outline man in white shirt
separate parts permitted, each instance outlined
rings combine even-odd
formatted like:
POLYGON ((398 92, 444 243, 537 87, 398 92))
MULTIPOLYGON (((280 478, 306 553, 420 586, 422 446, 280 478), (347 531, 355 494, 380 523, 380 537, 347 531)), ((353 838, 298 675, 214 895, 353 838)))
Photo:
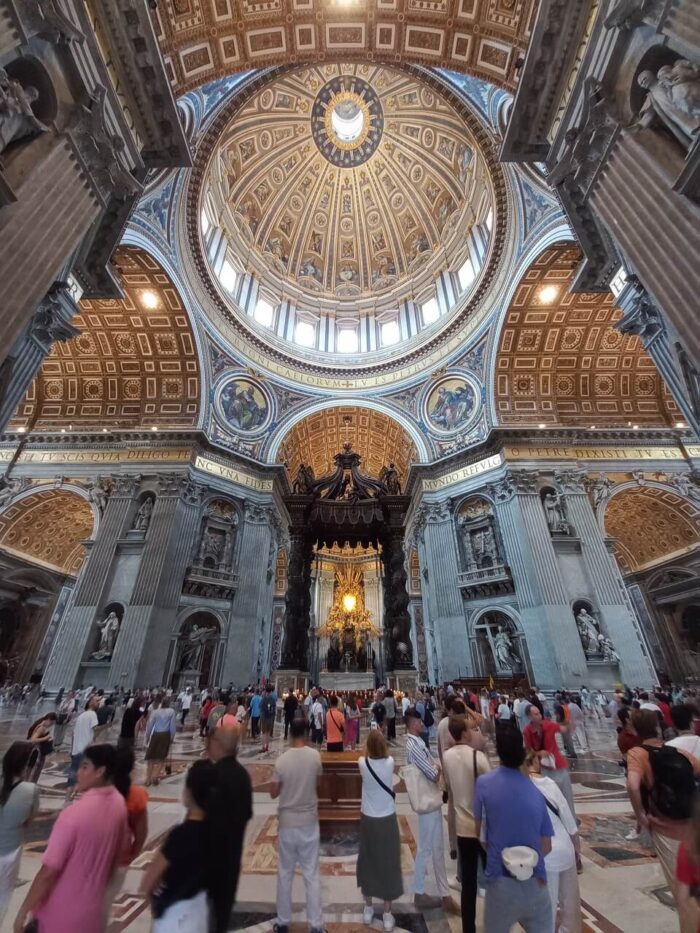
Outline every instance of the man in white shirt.
POLYGON ((101 698, 95 693, 88 701, 85 710, 75 719, 71 750, 71 761, 68 775, 66 795, 66 802, 73 797, 73 789, 77 781, 77 774, 85 749, 93 742, 95 730, 98 726, 98 719, 96 711, 101 698))
POLYGON ((305 745, 306 724, 301 720, 295 719, 290 722, 291 747, 278 758, 275 767, 269 795, 274 799, 279 798, 278 823, 277 919, 275 929, 279 933, 288 933, 292 918, 292 890, 295 868, 298 863, 304 879, 310 933, 323 933, 324 927, 322 914, 319 857, 320 834, 318 812, 318 784, 323 770, 319 752, 305 745))
POLYGON ((676 705, 671 707, 671 717, 675 729, 679 732, 678 736, 666 742, 665 744, 679 749, 688 752, 695 757, 700 757, 700 737, 695 735, 693 727, 695 716, 695 709, 689 705, 676 705))
POLYGON ((311 705, 310 716, 312 737, 312 742, 320 746, 323 744, 323 737, 324 717, 325 713, 324 708, 318 693, 317 692, 311 705))
POLYGON ((512 712, 506 700, 506 696, 501 696, 497 710, 497 718, 499 722, 508 721, 512 718, 512 712))
POLYGON ((178 703, 180 704, 181 718, 181 724, 184 728, 185 721, 192 704, 192 687, 188 687, 180 693, 178 697, 178 703))
POLYGON ((528 712, 529 706, 531 705, 529 701, 525 699, 522 690, 518 687, 516 698, 513 705, 513 713, 517 720, 521 732, 526 728, 529 723, 528 712))

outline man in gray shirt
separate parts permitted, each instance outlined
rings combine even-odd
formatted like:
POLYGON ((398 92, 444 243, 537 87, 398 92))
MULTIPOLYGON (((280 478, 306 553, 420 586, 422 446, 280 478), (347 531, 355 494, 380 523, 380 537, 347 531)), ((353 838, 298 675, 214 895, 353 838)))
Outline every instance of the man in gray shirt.
POLYGON ((323 933, 324 928, 322 915, 319 858, 320 832, 318 814, 318 784, 322 771, 320 753, 306 745, 306 723, 301 720, 293 720, 290 726, 291 747, 279 757, 275 766, 270 792, 272 799, 279 798, 278 819, 279 824, 278 843, 277 910, 276 933, 288 933, 292 918, 292 888, 295 866, 299 863, 305 884, 308 920, 312 933, 323 933))

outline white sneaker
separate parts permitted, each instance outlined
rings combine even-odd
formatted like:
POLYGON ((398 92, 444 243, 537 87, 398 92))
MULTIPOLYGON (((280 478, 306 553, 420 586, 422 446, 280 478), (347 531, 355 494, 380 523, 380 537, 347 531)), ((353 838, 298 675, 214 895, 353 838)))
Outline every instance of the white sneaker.
POLYGON ((635 827, 625 837, 626 840, 632 841, 636 840, 640 838, 641 834, 635 827))
POLYGON ((382 916, 383 926, 385 933, 390 933, 394 930, 395 924, 395 919, 392 913, 388 912, 384 912, 382 916))
POLYGON ((363 910, 363 923, 366 925, 371 925, 373 921, 374 917, 374 908, 370 905, 366 905, 363 910))

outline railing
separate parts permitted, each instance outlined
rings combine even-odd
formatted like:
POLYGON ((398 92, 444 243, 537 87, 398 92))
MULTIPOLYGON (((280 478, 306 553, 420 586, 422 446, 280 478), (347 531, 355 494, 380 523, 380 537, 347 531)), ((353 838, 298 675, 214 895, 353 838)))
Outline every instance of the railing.
POLYGON ((474 570, 458 573, 458 587, 466 587, 476 585, 482 583, 487 583, 510 580, 510 571, 504 564, 497 564, 489 567, 478 568, 474 570))

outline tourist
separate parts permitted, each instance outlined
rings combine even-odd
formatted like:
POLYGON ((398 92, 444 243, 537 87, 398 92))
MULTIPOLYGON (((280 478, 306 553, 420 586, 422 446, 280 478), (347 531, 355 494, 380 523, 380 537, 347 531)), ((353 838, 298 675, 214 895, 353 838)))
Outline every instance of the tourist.
POLYGON ((465 717, 451 716, 449 720, 449 734, 454 746, 445 750, 443 758, 444 775, 451 805, 448 809, 448 822, 451 836, 455 835, 459 856, 461 879, 461 908, 463 933, 476 933, 475 922, 478 866, 482 853, 482 847, 475 831, 474 808, 474 793, 477 777, 490 771, 490 764, 485 754, 471 747, 469 723, 465 717))
POLYGON ((194 933, 206 933, 208 926, 208 910, 206 890, 208 881, 209 848, 205 816, 211 797, 214 780, 214 765, 206 761, 196 761, 187 772, 183 796, 186 813, 184 821, 170 830, 163 844, 147 867, 140 884, 140 893, 150 899, 152 913, 154 918, 153 933, 178 933, 185 930, 194 933))
POLYGON ((405 725, 405 716, 408 709, 414 704, 411 697, 405 693, 401 700, 401 709, 402 717, 405 725))
POLYGON ((39 753, 30 778, 33 783, 37 784, 47 758, 54 750, 53 735, 57 714, 53 712, 49 712, 33 723, 28 730, 27 741, 36 747, 39 753))
POLYGON ((304 880, 308 921, 311 933, 324 933, 322 910, 319 855, 320 835, 318 812, 318 785, 322 772, 321 758, 317 750, 306 745, 306 723, 294 719, 290 724, 291 747, 277 759, 270 788, 271 799, 279 799, 278 824, 277 920, 274 929, 278 933, 288 933, 292 920, 292 890, 295 868, 298 863, 304 880))
POLYGON ((696 933, 696 924, 691 905, 679 906, 677 897, 676 864, 680 843, 689 837, 696 789, 695 779, 700 775, 700 761, 684 749, 664 746, 660 736, 661 724, 657 711, 638 709, 631 713, 632 726, 642 741, 642 746, 630 749, 628 756, 627 790, 639 826, 649 830, 655 851, 667 882, 673 892, 679 912, 681 933, 696 933))
POLYGON ((569 699, 567 693, 557 692, 554 699, 554 710, 555 720, 559 725, 563 727, 560 732, 566 756, 572 759, 577 759, 577 753, 573 743, 573 731, 569 706, 569 699))
POLYGON ((145 736, 147 747, 145 758, 147 763, 147 776, 145 786, 158 785, 165 760, 169 756, 171 744, 176 734, 177 722, 175 712, 170 706, 170 702, 168 696, 161 696, 156 702, 148 717, 145 736))
POLYGON ((632 727, 631 716, 632 711, 628 708, 622 708, 618 714, 622 723, 622 728, 618 734, 617 739, 618 748, 622 757, 622 763, 626 774, 627 768, 627 756, 630 749, 641 745, 642 741, 632 727))
POLYGON ((140 696, 137 692, 133 698, 129 701, 123 713, 117 745, 118 749, 133 749, 135 744, 136 728, 144 713, 140 696))
POLYGON ((260 694, 260 689, 256 687, 250 700, 249 711, 251 730, 251 738, 256 740, 260 731, 260 720, 262 705, 262 698, 260 694))
POLYGON ((496 746, 501 766, 477 779, 474 804, 475 834, 481 838, 482 822, 486 822, 487 863, 485 872, 486 896, 484 929, 490 933, 506 933, 518 922, 531 933, 552 933, 551 904, 547 888, 544 858, 551 850, 551 838, 554 834, 544 797, 521 771, 525 753, 520 732, 511 725, 496 730, 496 746), (520 852, 518 847, 524 847, 530 851, 520 852))
POLYGON ((351 750, 355 750, 359 741, 360 733, 360 725, 361 711, 355 694, 351 693, 348 698, 348 701, 345 707, 345 720, 344 747, 351 750))
POLYGON ((220 718, 226 713, 229 697, 222 694, 218 694, 215 702, 209 713, 207 720, 207 734, 210 735, 216 727, 220 718))
POLYGON ((78 770, 76 788, 81 795, 79 799, 60 813, 52 829, 39 872, 35 877, 17 915, 14 928, 16 933, 21 933, 30 917, 36 919, 40 933, 101 933, 104 929, 104 904, 106 888, 114 870, 130 846, 130 837, 125 800, 112 782, 117 768, 117 751, 111 744, 89 745, 85 750, 78 770))
POLYGON ((109 918, 109 914, 112 903, 121 890, 129 865, 141 854, 148 835, 148 795, 146 790, 133 782, 131 775, 135 765, 134 751, 127 747, 117 748, 117 757, 113 781, 114 785, 124 798, 126 805, 130 842, 128 850, 124 853, 108 884, 105 897, 105 927, 109 918))
POLYGON ((383 692, 380 690, 376 690, 374 701, 370 707, 370 723, 373 724, 373 728, 377 728, 384 733, 385 732, 386 708, 383 702, 383 692))
MULTIPOLYGON (((415 858, 414 877, 414 900, 416 907, 422 910, 441 907, 449 912, 458 912, 457 906, 451 898, 447 877, 444 854, 442 809, 439 805, 434 811, 418 814, 419 833, 417 854, 415 858), (438 890, 438 897, 432 897, 426 894, 425 887, 428 859, 432 859, 434 873, 438 890)), ((415 709, 409 709, 406 715, 408 732, 406 739, 406 760, 408 765, 415 765, 424 777, 434 784, 438 783, 440 775, 440 764, 430 753, 422 737, 424 724, 421 720, 419 712, 415 709)))
POLYGON ((345 727, 345 719, 343 714, 339 708, 339 701, 337 695, 332 695, 329 702, 329 708, 326 717, 326 730, 327 750, 330 752, 343 752, 343 738, 345 727))
POLYGON ((268 684, 265 689, 260 708, 260 721, 262 736, 262 741, 261 752, 265 753, 269 751, 269 744, 273 735, 277 704, 277 700, 272 683, 268 684))
POLYGON ((56 705, 56 721, 53 738, 54 749, 58 751, 62 745, 68 725, 73 715, 75 708, 75 692, 70 690, 56 705))
POLYGON ((209 889, 212 912, 212 933, 226 933, 237 890, 245 828, 252 815, 252 787, 249 774, 236 758, 238 742, 238 730, 222 728, 214 730, 208 743, 208 756, 214 764, 214 789, 206 809, 208 831, 209 873, 209 889))
POLYGON ((38 750, 29 742, 13 742, 6 751, 2 763, 2 786, 0 790, 0 922, 1 926, 17 883, 26 828, 39 811, 39 789, 29 778, 39 754, 38 750))
POLYGON ((529 777, 545 799, 554 831, 551 850, 545 858, 546 874, 552 909, 552 923, 554 928, 559 910, 559 930, 568 933, 581 933, 582 925, 580 897, 576 860, 579 843, 577 824, 565 799, 557 785, 541 772, 540 759, 537 753, 531 749, 526 753, 525 768, 529 777))
POLYGON ((225 708, 225 712, 217 719, 215 728, 226 728, 239 729, 239 719, 238 717, 239 703, 237 698, 232 698, 225 708))
POLYGON ((700 758, 700 737, 695 734, 694 723, 696 716, 696 709, 689 704, 672 706, 670 713, 673 725, 677 735, 664 744, 687 751, 696 758, 700 758))
POLYGON ((185 690, 181 691, 177 701, 180 712, 180 720, 182 728, 184 729, 185 722, 191 708, 193 700, 192 687, 188 686, 185 690))
MULTIPOLYGON (((700 902, 700 797, 697 797, 694 806, 691 830, 686 840, 680 844, 676 866, 676 894, 677 902, 684 915, 693 913, 698 917, 700 902)), ((696 920, 696 928, 700 928, 700 923, 696 920)))
POLYGON ((395 793, 392 788, 394 773, 394 760, 389 755, 387 743, 379 729, 369 730, 366 742, 364 755, 359 757, 358 764, 362 778, 362 793, 359 850, 356 869, 358 886, 364 898, 363 923, 370 927, 374 918, 373 898, 383 901, 382 927, 388 933, 394 929, 395 921, 392 912, 392 902, 403 896, 403 882, 401 868, 400 836, 395 804, 395 793))
POLYGON ((565 727, 551 720, 545 720, 537 707, 531 706, 528 711, 529 723, 522 736, 525 746, 535 751, 539 756, 543 774, 553 779, 559 787, 568 803, 572 813, 576 818, 573 796, 573 792, 566 758, 561 754, 556 738, 557 734, 563 734, 565 727))
POLYGON ((496 719, 499 725, 506 723, 510 723, 513 714, 511 708, 508 704, 507 699, 505 695, 501 695, 499 701, 496 712, 496 719))
POLYGON ((395 743, 396 737, 396 704, 393 691, 388 689, 384 692, 382 701, 385 708, 386 735, 388 740, 391 744, 395 743))
POLYGON ((77 717, 74 726, 71 749, 71 759, 68 772, 65 800, 66 802, 72 798, 77 780, 77 775, 84 751, 94 740, 95 731, 98 726, 98 721, 96 709, 100 699, 96 695, 87 700, 84 711, 77 717))
POLYGON ((299 705, 299 702, 293 690, 290 689, 287 695, 284 699, 283 707, 285 727, 284 732, 284 739, 288 740, 289 729, 299 705))
POLYGON ((585 724, 585 716, 580 704, 580 698, 569 696, 567 706, 569 713, 574 749, 578 744, 578 751, 585 753, 589 750, 585 724))
POLYGON ((315 691, 313 702, 310 708, 311 741, 320 747, 323 743, 324 735, 324 729, 325 711, 318 691, 315 691))
POLYGON ((522 689, 517 687, 516 694, 516 698, 513 704, 513 714, 521 732, 526 728, 529 722, 527 713, 530 703, 525 697, 522 689))
POLYGON ((213 695, 208 695, 205 699, 203 694, 200 708, 199 721, 199 733, 200 737, 206 737, 208 733, 207 726, 209 715, 216 705, 216 701, 213 695))

